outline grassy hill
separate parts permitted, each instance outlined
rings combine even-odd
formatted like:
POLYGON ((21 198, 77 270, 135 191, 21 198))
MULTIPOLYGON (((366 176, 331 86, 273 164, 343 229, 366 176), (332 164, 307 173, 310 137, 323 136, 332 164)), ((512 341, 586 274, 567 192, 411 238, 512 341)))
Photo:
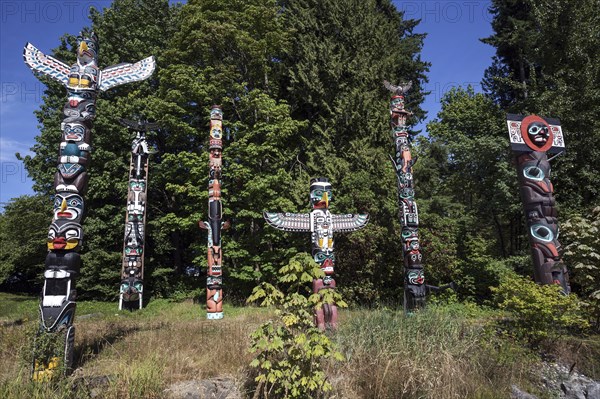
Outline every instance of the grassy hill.
MULTIPOLYGON (((250 332, 272 316, 269 310, 252 307, 225 307, 225 320, 208 321, 201 306, 190 301, 177 303, 164 300, 152 300, 145 309, 134 313, 117 311, 117 303, 80 302, 77 309, 75 371, 69 378, 54 384, 29 383, 30 338, 37 327, 37 299, 0 293, 0 398, 166 398, 165 389, 175 382, 225 377, 235 382, 241 393, 249 377, 252 354, 248 352, 250 332)), ((513 384, 542 398, 552 398, 554 393, 542 389, 540 352, 529 349, 499 332, 497 323, 504 315, 472 305, 429 306, 426 310, 408 317, 396 308, 342 310, 339 331, 330 334, 345 358, 343 362, 326 364, 327 374, 334 387, 331 398, 507 398, 513 384)), ((557 345, 561 350, 545 350, 545 356, 577 366, 583 372, 597 380, 600 374, 600 339, 566 337, 557 345)))

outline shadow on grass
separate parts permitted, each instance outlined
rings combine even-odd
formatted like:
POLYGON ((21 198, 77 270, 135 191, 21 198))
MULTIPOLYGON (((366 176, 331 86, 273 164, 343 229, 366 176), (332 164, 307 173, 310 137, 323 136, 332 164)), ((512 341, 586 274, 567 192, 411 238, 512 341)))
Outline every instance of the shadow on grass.
POLYGON ((101 335, 88 338, 84 338, 84 342, 75 346, 74 357, 74 369, 81 367, 97 356, 108 347, 112 347, 114 344, 132 334, 142 331, 156 330, 164 327, 168 323, 158 322, 159 323, 143 324, 136 323, 134 324, 109 324, 101 335))
POLYGON ((113 344, 131 334, 141 330, 139 325, 122 325, 109 329, 108 334, 104 334, 101 336, 90 339, 86 339, 82 344, 75 346, 74 357, 74 369, 80 367, 101 353, 105 348, 113 345, 113 344))

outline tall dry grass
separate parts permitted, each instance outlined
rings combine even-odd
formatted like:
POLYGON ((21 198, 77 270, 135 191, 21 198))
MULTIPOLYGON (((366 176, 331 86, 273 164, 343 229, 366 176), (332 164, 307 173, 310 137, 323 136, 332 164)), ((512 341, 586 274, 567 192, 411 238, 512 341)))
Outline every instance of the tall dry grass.
POLYGON ((329 372, 337 390, 338 397, 375 398, 434 398, 438 399, 465 398, 498 398, 509 397, 510 385, 514 383, 521 386, 528 385, 529 372, 535 360, 523 349, 495 336, 494 332, 475 319, 464 317, 468 309, 458 306, 453 309, 446 307, 432 307, 407 317, 400 311, 370 310, 358 310, 348 314, 335 338, 346 359, 344 365, 330 368, 329 372))
POLYGON ((30 337, 35 331, 38 321, 28 321, 21 324, 0 326, 0 398, 34 398, 57 399, 94 397, 111 399, 134 398, 164 398, 164 389, 174 382, 228 375, 235 379, 242 380, 251 357, 248 351, 250 332, 269 316, 262 309, 250 308, 246 310, 226 309, 226 320, 207 321, 199 306, 191 302, 179 303, 157 301, 141 311, 133 313, 115 311, 112 304, 89 317, 76 318, 75 371, 71 377, 53 384, 30 383, 29 368, 30 337))

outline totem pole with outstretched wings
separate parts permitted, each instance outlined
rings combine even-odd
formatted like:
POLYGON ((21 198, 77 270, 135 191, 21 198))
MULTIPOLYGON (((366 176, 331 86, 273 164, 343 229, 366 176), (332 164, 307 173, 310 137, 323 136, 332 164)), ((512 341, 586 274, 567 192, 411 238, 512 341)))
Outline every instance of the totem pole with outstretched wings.
MULTIPOLYGON (((327 178, 316 178, 311 180, 310 187, 310 200, 313 210, 309 213, 304 214, 286 213, 274 213, 264 212, 263 215, 267 222, 273 227, 280 230, 294 232, 311 232, 312 244, 312 255, 323 271, 326 276, 322 279, 313 280, 313 293, 319 293, 322 289, 336 289, 336 283, 333 277, 335 260, 333 232, 351 232, 364 228, 368 222, 368 214, 332 214, 329 210, 329 204, 333 199, 331 184, 327 178)), ((315 321, 318 328, 322 330, 328 328, 337 329, 337 306, 333 304, 324 304, 321 309, 315 309, 315 321)))
POLYGON ((134 64, 122 64, 101 70, 98 66, 99 41, 95 33, 77 37, 77 62, 70 67, 57 59, 46 55, 29 43, 24 48, 23 59, 31 70, 50 77, 62 83, 67 89, 68 100, 63 109, 64 118, 61 124, 62 137, 59 149, 58 170, 55 175, 54 217, 49 229, 47 245, 49 251, 45 261, 44 284, 40 306, 40 327, 36 342, 44 341, 42 335, 63 334, 64 340, 59 339, 60 344, 49 352, 45 345, 35 345, 32 366, 32 378, 39 381, 54 378, 56 369, 68 372, 72 368, 73 362, 75 328, 73 324, 76 306, 75 282, 79 273, 81 261, 79 253, 83 242, 84 195, 87 187, 91 148, 92 124, 96 114, 96 98, 98 93, 119 85, 147 79, 156 67, 152 56, 134 64))

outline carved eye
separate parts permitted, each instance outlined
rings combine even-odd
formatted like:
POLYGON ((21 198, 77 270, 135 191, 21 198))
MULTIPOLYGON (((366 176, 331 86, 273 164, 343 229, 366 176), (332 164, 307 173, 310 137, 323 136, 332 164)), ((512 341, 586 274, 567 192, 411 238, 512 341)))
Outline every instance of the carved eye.
POLYGON ((547 227, 543 225, 539 224, 536 224, 531 226, 531 234, 536 238, 540 240, 545 242, 549 242, 553 241, 554 237, 554 235, 552 231, 547 227))
POLYGON ((67 240, 75 238, 79 238, 79 231, 76 229, 70 229, 65 232, 65 237, 67 240))
POLYGON ((56 237, 56 232, 55 230, 51 228, 48 233, 48 239, 52 240, 53 239, 56 237))
POLYGON ((79 207, 81 204, 79 200, 75 198, 73 198, 68 202, 68 206, 73 207, 79 207))

